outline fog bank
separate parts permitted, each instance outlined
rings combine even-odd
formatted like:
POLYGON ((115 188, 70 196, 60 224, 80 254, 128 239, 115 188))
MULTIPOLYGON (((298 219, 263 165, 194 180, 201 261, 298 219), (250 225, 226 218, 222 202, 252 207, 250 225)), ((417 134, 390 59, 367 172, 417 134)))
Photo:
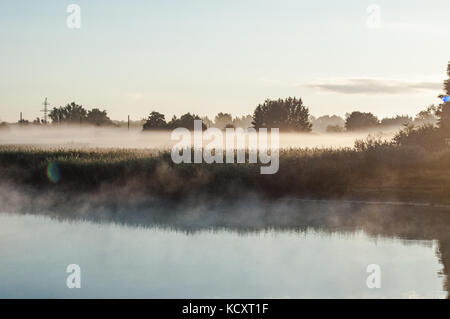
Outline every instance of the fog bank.
MULTIPOLYGON (((167 149, 171 148, 176 142, 170 139, 170 131, 164 132, 143 132, 137 129, 115 128, 85 127, 12 127, 0 131, 0 144, 11 144, 30 145, 54 147, 67 148, 144 148, 167 149)), ((376 131, 366 131, 350 133, 280 133, 280 148, 330 148, 353 147, 356 139, 364 139, 370 134, 378 136, 384 139, 389 139, 393 137, 396 131, 393 129, 384 132, 376 131)))

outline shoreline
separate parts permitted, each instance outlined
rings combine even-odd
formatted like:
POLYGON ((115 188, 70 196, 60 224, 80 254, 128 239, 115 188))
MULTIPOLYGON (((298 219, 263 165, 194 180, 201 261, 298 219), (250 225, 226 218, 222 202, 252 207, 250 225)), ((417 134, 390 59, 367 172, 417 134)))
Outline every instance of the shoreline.
POLYGON ((0 145, 0 176, 3 184, 36 192, 50 192, 68 197, 87 194, 129 198, 142 198, 157 197, 177 201, 183 198, 197 197, 202 198, 234 198, 252 194, 273 200, 290 198, 295 200, 372 202, 376 204, 434 206, 450 207, 450 169, 447 164, 450 160, 450 150, 435 152, 425 152, 421 149, 393 147, 361 151, 349 148, 333 149, 280 149, 280 171, 273 175, 259 175, 260 163, 228 164, 173 164, 168 150, 140 150, 132 149, 82 150, 52 149, 32 147, 0 145))

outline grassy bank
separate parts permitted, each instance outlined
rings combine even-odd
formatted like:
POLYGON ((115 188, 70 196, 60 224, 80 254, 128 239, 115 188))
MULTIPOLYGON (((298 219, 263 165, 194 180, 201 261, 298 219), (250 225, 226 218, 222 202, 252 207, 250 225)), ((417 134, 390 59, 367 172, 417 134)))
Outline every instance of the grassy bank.
POLYGON ((370 147, 358 150, 352 149, 287 149, 280 152, 280 169, 276 175, 259 175, 260 164, 174 164, 168 151, 110 149, 108 150, 56 150, 17 146, 0 146, 0 178, 3 183, 45 191, 49 190, 67 193, 90 193, 102 191, 131 194, 135 196, 158 196, 172 198, 191 196, 236 196, 246 193, 254 193, 268 198, 291 197, 335 199, 358 199, 430 202, 450 204, 450 150, 429 153, 420 148, 385 146, 370 147), (48 165, 56 162, 57 183, 47 175, 48 165))

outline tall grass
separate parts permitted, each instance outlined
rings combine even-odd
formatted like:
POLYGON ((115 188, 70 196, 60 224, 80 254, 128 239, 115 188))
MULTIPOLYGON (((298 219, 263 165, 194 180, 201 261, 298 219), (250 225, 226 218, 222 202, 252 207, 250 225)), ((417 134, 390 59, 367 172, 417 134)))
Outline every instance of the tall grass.
POLYGON ((446 150, 430 153, 418 147, 397 147, 387 144, 341 149, 284 149, 280 151, 280 169, 275 175, 260 175, 260 164, 173 164, 169 151, 124 149, 44 149, 35 147, 13 146, 0 146, 0 178, 2 182, 30 187, 44 191, 48 189, 68 193, 81 193, 107 190, 118 193, 122 192, 136 196, 159 196, 173 198, 189 196, 236 196, 246 193, 254 193, 271 198, 283 197, 367 199, 450 202, 450 151, 446 150), (47 177, 46 171, 49 163, 57 163, 62 177, 56 184, 47 177))

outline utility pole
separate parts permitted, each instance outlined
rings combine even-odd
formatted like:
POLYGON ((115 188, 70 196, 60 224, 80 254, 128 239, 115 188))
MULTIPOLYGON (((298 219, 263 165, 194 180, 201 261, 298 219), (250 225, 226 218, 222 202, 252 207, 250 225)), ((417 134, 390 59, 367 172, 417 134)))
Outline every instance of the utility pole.
POLYGON ((128 115, 128 130, 130 130, 130 115, 128 115))
POLYGON ((44 123, 47 124, 47 120, 48 106, 50 105, 47 100, 47 97, 45 97, 45 99, 43 103, 44 107, 44 109, 40 111, 43 112, 44 112, 44 123))

